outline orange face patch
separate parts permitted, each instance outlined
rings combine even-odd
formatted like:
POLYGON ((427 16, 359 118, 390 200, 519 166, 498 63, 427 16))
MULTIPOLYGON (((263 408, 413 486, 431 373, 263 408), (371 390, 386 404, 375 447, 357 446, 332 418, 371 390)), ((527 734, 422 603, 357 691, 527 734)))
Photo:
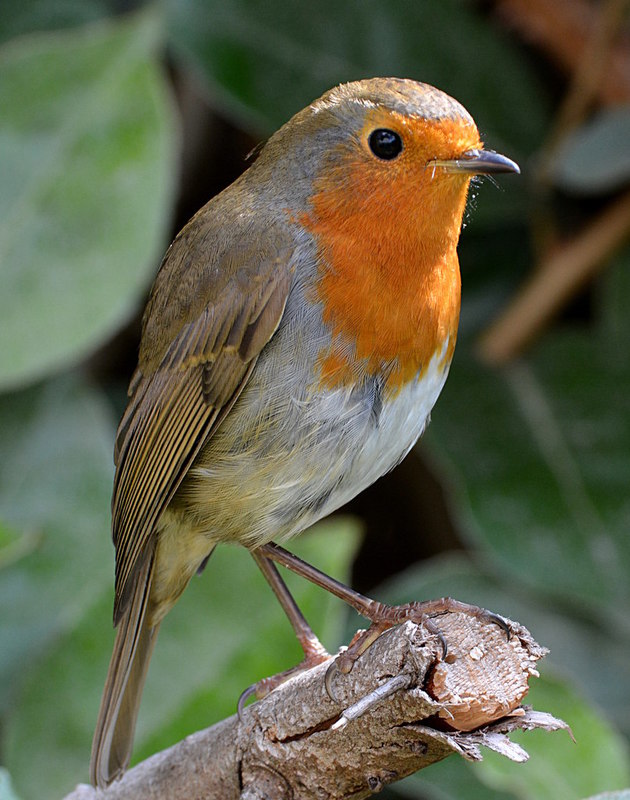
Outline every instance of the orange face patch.
POLYGON ((421 372, 449 341, 445 359, 450 360, 455 342, 460 304, 460 278, 456 251, 470 178, 430 165, 432 159, 453 159, 470 149, 482 147, 475 127, 462 121, 411 118, 380 110, 367 113, 366 123, 352 152, 345 152, 316 184, 310 211, 299 220, 317 239, 320 261, 320 274, 316 289, 317 299, 323 306, 323 319, 333 332, 333 345, 319 356, 321 382, 329 387, 357 381, 363 373, 387 375, 386 389, 394 392, 421 372), (403 139, 403 152, 393 161, 380 160, 369 151, 369 132, 380 127, 396 131, 403 139), (346 354, 355 351, 352 360, 346 354))

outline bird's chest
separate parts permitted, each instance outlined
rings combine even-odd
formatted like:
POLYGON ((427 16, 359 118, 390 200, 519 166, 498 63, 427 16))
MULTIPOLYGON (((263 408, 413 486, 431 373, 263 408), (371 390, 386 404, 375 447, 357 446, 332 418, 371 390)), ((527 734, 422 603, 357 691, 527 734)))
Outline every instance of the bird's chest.
MULTIPOLYGON (((443 352, 436 353, 420 374, 400 387, 395 393, 388 393, 381 380, 367 381, 362 388, 340 400, 341 390, 331 391, 327 403, 337 395, 337 402, 343 405, 343 411, 332 424, 331 434, 318 453, 313 453, 314 459, 325 467, 322 476, 322 496, 330 491, 324 502, 314 504, 307 512, 308 524, 342 505, 399 463, 414 445, 428 424, 431 411, 442 389, 448 373, 448 362, 444 356, 449 343, 445 343, 443 352)), ((331 424, 329 419, 321 422, 324 428, 331 424)))
MULTIPOLYGON (((444 357, 444 351, 435 355, 421 373, 403 385, 394 394, 385 393, 375 407, 369 422, 364 429, 361 446, 356 450, 350 476, 367 485, 392 468, 403 458, 421 435, 429 422, 431 411, 444 385, 448 372, 448 364, 444 357)), ((449 346, 445 343, 443 351, 449 346)))
MULTIPOLYGON (((258 420, 257 426, 250 427, 245 437, 235 436, 230 424, 216 436, 214 469, 205 472, 205 480, 234 483, 236 478, 248 489, 229 508, 232 519, 241 518, 240 539, 250 545, 289 538, 341 506, 392 468, 405 456, 423 431, 449 371, 445 351, 436 353, 420 374, 393 393, 387 391, 382 377, 367 378, 359 385, 301 392, 299 381, 285 383, 283 393, 271 391, 262 396, 254 383, 243 399, 249 418, 258 420)), ((225 492, 209 491, 216 511, 216 498, 225 492)))

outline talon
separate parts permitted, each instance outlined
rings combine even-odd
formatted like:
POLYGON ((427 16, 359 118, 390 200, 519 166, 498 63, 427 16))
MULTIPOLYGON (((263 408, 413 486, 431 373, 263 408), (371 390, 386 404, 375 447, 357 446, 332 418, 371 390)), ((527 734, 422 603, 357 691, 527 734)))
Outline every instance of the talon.
MULTIPOLYGON (((335 677, 340 674, 345 675, 349 674, 352 670, 355 662, 363 650, 359 650, 355 653, 352 645, 338 654, 328 667, 325 677, 325 685, 326 691, 330 699, 335 703, 339 703, 340 701, 333 688, 332 682, 335 677)), ((356 641, 360 641, 361 637, 358 637, 356 641)))
POLYGON ((237 707, 237 715, 240 722, 243 722, 244 711, 246 704, 250 697, 256 696, 257 692, 257 684, 253 684, 244 690, 241 694, 238 700, 237 707))
POLYGON ((508 622, 505 618, 491 611, 485 610, 489 620, 497 625, 506 633, 507 641, 511 641, 512 632, 508 622))
POLYGON ((442 653, 441 660, 444 661, 446 660, 448 653, 448 644, 446 638, 441 630, 437 630, 436 635, 442 647, 442 653))
POLYGON ((334 703, 338 704, 340 701, 333 687, 333 680, 340 672, 339 668, 337 665, 337 661, 335 658, 331 663, 327 669, 325 676, 325 688, 330 700, 334 703))
MULTIPOLYGON (((350 657, 349 651, 339 654, 335 662, 338 670, 341 674, 346 675, 352 671, 356 658, 350 657)), ((361 654, 358 652, 357 657, 361 654)))
POLYGON ((442 650, 441 660, 445 662, 448 652, 448 643, 441 629, 435 624, 431 618, 428 617, 421 623, 428 632, 436 637, 440 643, 442 650))

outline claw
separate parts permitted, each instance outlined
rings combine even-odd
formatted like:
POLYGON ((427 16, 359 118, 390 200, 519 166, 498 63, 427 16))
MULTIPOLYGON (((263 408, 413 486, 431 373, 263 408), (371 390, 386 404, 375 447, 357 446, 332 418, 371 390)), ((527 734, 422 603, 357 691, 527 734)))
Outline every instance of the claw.
POLYGON ((442 648, 442 653, 441 660, 445 662, 448 652, 448 643, 442 631, 431 617, 427 617, 421 623, 427 632, 435 636, 438 640, 442 648))
POLYGON ((498 625, 505 633, 508 641, 510 641, 512 636, 512 631, 507 620, 503 617, 493 612, 484 609, 487 616, 490 621, 498 625))
POLYGON ((445 661, 448 654, 448 644, 446 639, 442 631, 438 629, 435 633, 442 647, 442 655, 441 660, 445 661))
POLYGON ((352 671, 355 662, 364 650, 360 648, 355 648, 355 645, 360 645, 366 632, 364 630, 363 635, 355 636, 350 646, 341 650, 328 667, 325 677, 325 685, 326 691, 330 699, 335 703, 339 703, 340 701, 333 687, 333 681, 336 676, 340 674, 346 675, 352 671))
POLYGON ((330 700, 334 703, 338 704, 340 701, 333 687, 333 681, 340 672, 339 668, 337 664, 337 659, 334 659, 327 669, 325 676, 325 688, 330 700))
POLYGON ((238 700, 237 707, 237 713, 239 721, 243 723, 244 714, 244 710, 247 702, 252 696, 256 696, 257 692, 257 685, 253 684, 244 690, 241 694, 238 700))

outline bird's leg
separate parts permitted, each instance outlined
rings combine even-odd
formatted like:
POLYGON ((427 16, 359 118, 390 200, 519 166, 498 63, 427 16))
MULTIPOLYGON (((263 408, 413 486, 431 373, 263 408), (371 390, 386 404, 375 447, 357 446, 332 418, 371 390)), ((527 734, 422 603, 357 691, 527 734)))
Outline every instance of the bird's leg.
POLYGON ((361 594, 322 572, 274 543, 259 547, 258 552, 333 594, 351 606, 361 615, 372 622, 368 629, 355 636, 348 649, 339 655, 329 669, 326 680, 326 684, 329 695, 334 699, 331 686, 332 677, 337 671, 346 674, 350 672, 355 662, 384 631, 407 620, 423 625, 427 630, 440 638, 445 657, 448 646, 432 618, 451 612, 460 612, 495 623, 505 630, 509 638, 510 630, 506 621, 501 617, 477 606, 467 604, 447 597, 429 601, 413 602, 397 606, 387 605, 361 594))
POLYGON ((258 550, 251 551, 252 556, 272 589, 286 614, 304 653, 304 658, 297 666, 276 675, 261 680, 244 691, 239 699, 238 706, 239 715, 241 715, 247 699, 253 695, 259 700, 293 675, 311 668, 327 660, 331 657, 314 633, 307 622, 285 583, 274 564, 258 550))
POLYGON ((317 664, 330 657, 327 652, 314 633, 303 615, 296 602, 274 564, 265 556, 255 549, 251 554, 275 594, 287 616, 305 655, 306 660, 318 658, 317 664))

